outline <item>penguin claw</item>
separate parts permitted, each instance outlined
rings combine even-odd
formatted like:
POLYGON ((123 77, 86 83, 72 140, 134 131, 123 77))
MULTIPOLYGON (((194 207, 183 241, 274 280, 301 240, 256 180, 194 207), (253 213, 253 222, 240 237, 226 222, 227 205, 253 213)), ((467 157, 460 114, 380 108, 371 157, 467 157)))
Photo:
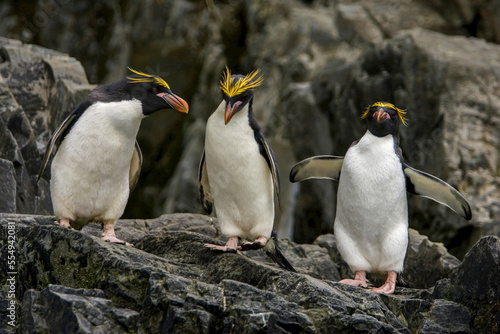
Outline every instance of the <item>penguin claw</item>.
POLYGON ((397 272, 393 271, 389 271, 388 273, 386 282, 380 287, 378 288, 372 288, 372 291, 375 293, 390 294, 394 293, 395 289, 397 274, 397 272))
POLYGON ((131 244, 122 240, 117 238, 116 235, 114 227, 115 220, 106 220, 104 221, 103 221, 101 226, 102 230, 102 235, 101 239, 107 242, 124 245, 126 246, 135 247, 131 244))
POLYGON ((365 288, 367 288, 367 280, 349 279, 344 279, 338 282, 340 283, 355 286, 359 286, 365 288))
POLYGON ((102 240, 115 244, 123 245, 125 246, 134 247, 134 245, 130 243, 124 241, 115 237, 109 236, 105 236, 107 237, 102 237, 102 240))
POLYGON ((355 278, 353 279, 344 279, 338 282, 340 283, 355 286, 360 286, 367 289, 369 280, 367 279, 366 278, 366 272, 364 271, 356 271, 355 274, 355 278))
POLYGON ((70 223, 69 219, 63 218, 58 221, 54 221, 55 224, 61 226, 61 227, 65 227, 71 229, 73 229, 70 224, 70 223))
POLYGON ((259 241, 256 241, 252 242, 245 242, 237 249, 241 251, 256 250, 260 249, 264 247, 259 241))
POLYGON ((218 251, 226 252, 235 253, 238 251, 238 242, 239 238, 235 236, 230 236, 232 237, 229 237, 225 245, 224 246, 220 246, 220 245, 206 243, 204 246, 212 249, 218 251))
POLYGON ((242 244, 239 248, 239 250, 243 251, 252 250, 257 250, 262 248, 266 245, 268 240, 266 237, 262 236, 253 241, 254 242, 246 242, 242 244))
POLYGON ((213 244, 209 244, 207 242, 204 246, 213 250, 218 251, 230 253, 237 253, 238 249, 239 248, 234 248, 226 245, 224 246, 213 244))
POLYGON ((372 288, 372 291, 375 293, 390 294, 394 293, 395 289, 395 285, 391 285, 391 284, 386 283, 381 286, 382 287, 376 288, 372 288))

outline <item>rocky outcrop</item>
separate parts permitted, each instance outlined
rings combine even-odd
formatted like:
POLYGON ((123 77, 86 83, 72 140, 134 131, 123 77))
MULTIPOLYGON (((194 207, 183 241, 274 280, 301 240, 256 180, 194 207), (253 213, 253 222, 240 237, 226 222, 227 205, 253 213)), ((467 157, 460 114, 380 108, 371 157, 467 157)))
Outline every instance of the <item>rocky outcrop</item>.
MULTIPOLYGON (((470 333, 485 329, 492 333, 499 328, 498 316, 500 309, 498 276, 500 239, 493 237, 483 238, 471 251, 461 263, 435 244, 415 232, 411 232, 411 251, 405 264, 406 287, 398 286, 393 296, 377 295, 366 289, 343 285, 336 281, 349 275, 345 266, 338 258, 334 237, 330 235, 321 236, 314 244, 297 244, 287 240, 281 240, 284 252, 299 273, 285 272, 275 265, 260 251, 250 251, 243 254, 225 254, 209 251, 202 245, 207 242, 223 242, 216 220, 207 216, 191 214, 165 215, 153 220, 122 220, 117 223, 118 236, 135 244, 135 248, 106 243, 96 236, 100 233, 98 225, 89 225, 80 232, 56 226, 51 216, 37 216, 2 214, 0 218, 1 254, 7 254, 7 224, 15 224, 16 273, 15 280, 16 312, 24 321, 17 322, 19 331, 25 333, 52 331, 85 333, 106 332, 122 333, 221 332, 320 333, 324 332, 363 333, 470 333), (441 268, 441 273, 428 282, 427 268, 441 268), (424 280, 430 288, 418 289, 424 280)), ((0 273, 10 272, 5 256, 0 261, 0 273)), ((5 323, 6 315, 0 313, 3 329, 11 328, 5 323)), ((0 305, 10 301, 6 294, 1 294, 0 305)))
POLYGON ((478 333, 491 333, 500 332, 500 297, 498 289, 492 289, 487 292, 482 290, 482 287, 489 286, 500 286, 499 264, 500 262, 500 242, 498 237, 489 236, 481 239, 471 250, 465 257, 463 263, 450 274, 449 279, 441 280, 436 287, 436 296, 458 302, 469 307, 472 315, 473 326, 478 333), (482 261, 476 261, 479 257, 482 261))
POLYGON ((50 199, 48 177, 36 182, 41 164, 41 155, 50 136, 63 120, 90 91, 92 87, 88 84, 83 67, 77 60, 59 52, 31 45, 26 45, 19 42, 0 37, 0 212, 49 214, 53 212, 50 199))

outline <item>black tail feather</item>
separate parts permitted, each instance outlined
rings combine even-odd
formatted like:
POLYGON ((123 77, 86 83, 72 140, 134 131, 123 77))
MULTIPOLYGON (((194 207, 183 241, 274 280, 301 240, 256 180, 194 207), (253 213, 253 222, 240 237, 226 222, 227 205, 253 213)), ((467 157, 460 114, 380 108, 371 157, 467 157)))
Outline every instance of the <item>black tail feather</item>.
POLYGON ((268 240, 268 242, 264 248, 266 252, 267 255, 276 263, 281 267, 284 269, 289 270, 287 271, 297 272, 295 269, 285 257, 281 251, 279 247, 278 242, 276 235, 276 231, 273 230, 271 237, 272 238, 268 240))

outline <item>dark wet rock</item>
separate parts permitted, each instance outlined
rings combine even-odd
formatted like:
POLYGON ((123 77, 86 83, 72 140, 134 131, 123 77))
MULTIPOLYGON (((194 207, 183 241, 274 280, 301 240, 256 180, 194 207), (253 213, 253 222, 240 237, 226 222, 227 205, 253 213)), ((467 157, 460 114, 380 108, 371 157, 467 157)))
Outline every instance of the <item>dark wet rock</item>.
POLYGON ((470 326, 470 322, 471 318, 470 313, 465 306, 453 302, 440 300, 435 300, 430 309, 426 315, 420 330, 421 333, 472 333, 470 326))
MULTIPOLYGON (((280 241, 284 253, 299 272, 295 273, 283 271, 259 251, 234 254, 225 254, 205 249, 204 243, 223 242, 216 220, 208 216, 193 214, 166 215, 150 220, 120 220, 117 224, 117 236, 135 244, 135 248, 112 244, 99 240, 99 225, 88 225, 80 232, 57 226, 53 223, 54 217, 8 214, 0 214, 0 253, 7 254, 7 223, 16 225, 16 306, 23 320, 18 322, 20 332, 62 331, 132 333, 189 332, 223 332, 322 333, 327 327, 329 332, 394 333, 471 333, 481 329, 496 330, 493 326, 485 327, 484 314, 492 315, 498 302, 498 238, 490 237, 482 239, 460 264, 451 271, 450 278, 442 277, 435 288, 423 289, 397 286, 395 295, 378 295, 369 290, 337 283, 344 264, 334 262, 337 255, 333 235, 320 236, 314 245, 297 244, 287 240, 280 241), (491 270, 479 272, 479 263, 491 270)), ((425 263, 438 268, 449 255, 433 256, 427 248, 434 248, 429 241, 412 233, 412 239, 419 240, 427 247, 417 247, 412 257, 427 258, 407 262, 404 270, 416 273, 420 270, 411 266, 425 263)), ((7 260, 3 256, 0 260, 1 284, 6 287, 7 260)), ((0 293, 0 306, 10 301, 3 289, 0 293)), ((10 328, 3 319, 0 327, 10 328)))
POLYGON ((75 289, 51 284, 41 291, 29 290, 24 295, 22 308, 24 312, 21 316, 23 320, 22 332, 30 333, 57 331, 63 333, 114 333, 139 332, 138 320, 140 319, 138 312, 127 309, 114 308, 111 300, 106 299, 103 291, 96 289, 75 289))
POLYGON ((407 325, 413 332, 424 333, 471 333, 473 332, 470 326, 471 315, 467 307, 458 303, 440 299, 434 299, 428 291, 423 290, 416 293, 411 291, 408 291, 402 295, 396 295, 389 297, 385 295, 381 297, 391 311, 407 325))
POLYGON ((405 260, 404 271, 401 276, 404 282, 410 286, 416 288, 429 288, 434 286, 438 280, 444 277, 449 277, 452 270, 460 264, 460 260, 448 253, 447 249, 440 243, 431 242, 426 236, 421 235, 415 230, 409 228, 409 242, 405 260))
POLYGON ((500 241, 499 237, 489 236, 481 239, 464 258, 463 262, 453 270, 448 279, 440 281, 436 287, 435 295, 441 297, 460 303, 469 307, 473 316, 473 328, 482 333, 491 333, 500 332, 500 241))
POLYGON ((0 159, 0 199, 1 197, 0 206, 0 212, 16 212, 16 192, 15 194, 16 184, 14 172, 14 167, 11 161, 4 159, 0 159))

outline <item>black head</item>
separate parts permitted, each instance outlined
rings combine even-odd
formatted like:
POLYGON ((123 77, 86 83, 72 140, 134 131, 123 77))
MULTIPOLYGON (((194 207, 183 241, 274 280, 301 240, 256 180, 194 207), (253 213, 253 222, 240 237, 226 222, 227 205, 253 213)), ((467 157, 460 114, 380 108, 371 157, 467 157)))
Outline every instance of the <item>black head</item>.
POLYGON ((127 88, 134 99, 141 101, 143 109, 143 114, 146 116, 156 111, 167 108, 186 113, 190 110, 187 102, 178 96, 173 94, 165 80, 157 76, 143 73, 129 68, 134 74, 128 77, 127 78, 127 88))
POLYGON ((89 95, 89 100, 92 102, 98 101, 105 102, 115 102, 134 99, 139 100, 142 105, 142 113, 147 116, 156 111, 167 108, 175 110, 180 112, 187 113, 189 109, 188 104, 181 98, 172 93, 167 83, 159 77, 142 73, 131 69, 134 74, 124 79, 111 83, 96 87, 89 95))
POLYGON ((245 76, 237 74, 238 75, 232 75, 226 66, 226 70, 221 81, 221 89, 223 97, 226 103, 225 118, 225 125, 229 122, 235 113, 243 109, 246 105, 252 101, 253 97, 253 89, 260 85, 263 81, 263 77, 261 76, 255 79, 260 70, 257 70, 245 76))
POLYGON ((404 125, 406 125, 406 121, 403 114, 407 113, 390 103, 382 102, 377 102, 367 108, 362 116, 362 119, 366 119, 367 129, 374 135, 380 137, 388 135, 398 135, 399 123, 400 121, 404 125))

